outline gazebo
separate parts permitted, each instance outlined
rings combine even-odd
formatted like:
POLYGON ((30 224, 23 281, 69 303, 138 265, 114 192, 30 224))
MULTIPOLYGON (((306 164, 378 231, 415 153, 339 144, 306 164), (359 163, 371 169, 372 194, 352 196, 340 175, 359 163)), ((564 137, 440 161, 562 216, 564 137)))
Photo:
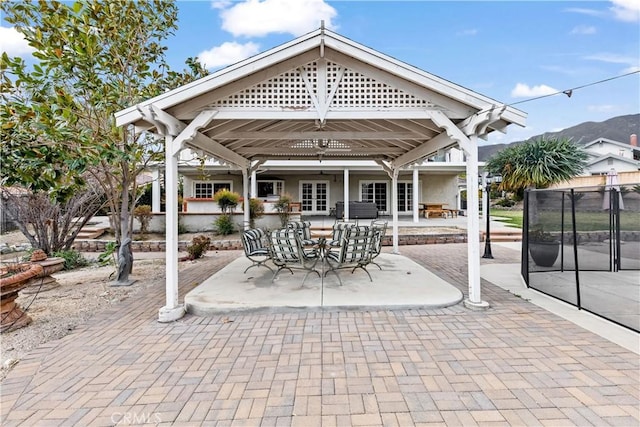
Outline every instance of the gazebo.
MULTIPOLYGON (((188 84, 115 113, 117 126, 135 126, 136 131, 154 132, 165 138, 166 239, 166 305, 159 310, 159 322, 169 322, 184 316, 184 306, 178 302, 178 158, 181 151, 188 148, 202 153, 241 171, 245 193, 255 178, 255 171, 268 160, 335 160, 350 161, 373 160, 383 168, 392 181, 391 201, 393 225, 393 252, 398 252, 397 178, 400 170, 410 170, 438 151, 457 145, 465 153, 466 163, 469 295, 465 305, 479 309, 488 305, 481 300, 477 141, 493 131, 504 132, 509 124, 525 126, 525 113, 397 60, 321 27, 317 30, 188 84)), ((349 200, 349 170, 344 170, 344 200, 349 200)), ((245 224, 249 218, 249 198, 245 197, 245 224)), ((344 216, 349 217, 347 202, 344 216)))

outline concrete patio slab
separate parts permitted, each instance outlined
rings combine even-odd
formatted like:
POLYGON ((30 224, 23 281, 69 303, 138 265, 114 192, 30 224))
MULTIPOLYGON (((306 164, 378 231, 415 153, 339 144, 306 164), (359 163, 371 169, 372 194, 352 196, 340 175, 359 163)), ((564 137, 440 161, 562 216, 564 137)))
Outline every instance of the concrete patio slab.
POLYGON ((317 267, 319 274, 311 273, 302 286, 305 271, 294 271, 294 275, 286 270, 282 271, 272 283, 273 273, 264 267, 255 267, 244 273, 245 269, 251 265, 250 261, 243 257, 237 259, 185 295, 186 308, 189 313, 204 315, 229 311, 262 309, 277 307, 357 307, 384 306, 399 307, 418 306, 422 308, 439 308, 454 305, 460 302, 463 297, 462 292, 415 262, 401 255, 383 253, 376 260, 382 269, 372 265, 367 268, 373 278, 371 282, 365 272, 359 269, 352 274, 350 270, 341 270, 339 273, 343 283, 341 287, 336 276, 330 272, 325 278, 323 273, 328 268, 320 263, 317 267))

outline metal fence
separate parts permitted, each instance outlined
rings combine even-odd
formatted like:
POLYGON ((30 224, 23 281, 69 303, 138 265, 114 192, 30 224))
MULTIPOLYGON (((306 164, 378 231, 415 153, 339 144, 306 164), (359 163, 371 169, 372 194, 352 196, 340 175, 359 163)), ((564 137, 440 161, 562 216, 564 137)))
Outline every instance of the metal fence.
POLYGON ((631 329, 640 332, 640 185, 626 185, 622 187, 608 186, 570 189, 530 190, 525 192, 523 226, 522 263, 522 275, 528 287, 532 288, 631 329))

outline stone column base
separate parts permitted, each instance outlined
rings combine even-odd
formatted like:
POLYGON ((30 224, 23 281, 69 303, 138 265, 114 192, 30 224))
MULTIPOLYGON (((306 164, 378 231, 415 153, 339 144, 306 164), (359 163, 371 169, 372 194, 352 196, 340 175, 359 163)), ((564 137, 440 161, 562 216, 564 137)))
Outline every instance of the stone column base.
POLYGON ((167 323, 172 322, 179 319, 183 317, 185 313, 185 308, 182 304, 177 307, 171 308, 165 306, 159 309, 158 322, 163 323, 167 323))
POLYGON ((477 302, 473 302, 469 299, 465 299, 464 302, 464 306, 469 309, 481 311, 490 308, 490 304, 487 302, 483 301, 477 302))

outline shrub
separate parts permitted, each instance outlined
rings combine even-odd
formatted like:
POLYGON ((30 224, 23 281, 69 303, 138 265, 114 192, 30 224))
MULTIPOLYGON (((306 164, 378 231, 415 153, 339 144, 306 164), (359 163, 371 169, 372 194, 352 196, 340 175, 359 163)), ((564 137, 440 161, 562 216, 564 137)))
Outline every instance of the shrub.
POLYGON ((231 191, 227 189, 220 189, 214 194, 213 198, 218 204, 223 214, 227 213, 232 212, 239 202, 241 198, 239 194, 231 191))
POLYGON ((516 203, 515 201, 508 197, 505 197, 500 199, 495 202, 495 205, 503 207, 511 207, 515 205, 516 203))
POLYGON ((290 204, 292 200, 291 196, 287 194, 284 194, 279 197, 278 201, 274 204, 274 207, 278 213, 281 223, 282 227, 286 227, 288 221, 290 216, 290 204))
POLYGON ((218 234, 225 235, 232 234, 235 230, 235 226, 230 215, 222 214, 215 220, 214 224, 217 230, 218 234))
POLYGON ((262 217, 264 213, 264 206, 263 202, 259 199, 255 198, 251 198, 249 202, 250 208, 250 227, 255 229, 255 219, 262 217))
POLYGON ((188 253, 188 259, 193 260, 200 258, 205 254, 208 249, 211 242, 210 238, 203 235, 195 236, 192 240, 191 244, 186 248, 188 253))
POLYGON ((135 208, 133 214, 135 218, 139 221, 140 225, 140 231, 143 235, 148 232, 149 223, 153 216, 151 206, 147 205, 140 205, 135 208))
POLYGON ((64 270, 71 270, 89 265, 89 261, 79 252, 74 250, 65 250, 61 251, 57 251, 53 253, 53 257, 60 257, 64 259, 64 270))

